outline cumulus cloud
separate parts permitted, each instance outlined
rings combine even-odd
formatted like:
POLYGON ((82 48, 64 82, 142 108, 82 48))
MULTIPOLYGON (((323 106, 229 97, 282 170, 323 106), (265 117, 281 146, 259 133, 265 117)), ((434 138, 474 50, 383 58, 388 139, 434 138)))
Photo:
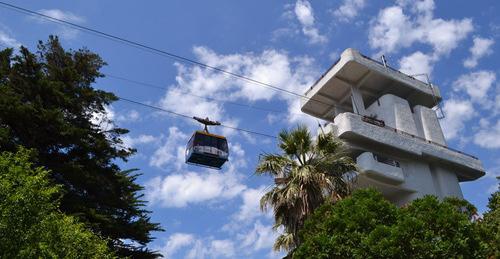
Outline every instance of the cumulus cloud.
POLYGON ((454 82, 453 87, 453 91, 464 91, 468 94, 472 101, 483 104, 487 103, 488 91, 492 86, 496 79, 496 74, 491 71, 486 71, 482 71, 474 72, 467 74, 462 75, 454 82))
MULTIPOLYGON (((66 21, 78 24, 85 23, 86 21, 84 17, 77 15, 71 12, 58 9, 42 9, 37 11, 43 14, 57 19, 66 21)), ((68 39, 74 39, 78 36, 79 32, 78 30, 62 25, 58 25, 58 29, 57 33, 63 38, 68 39)), ((33 18, 40 23, 48 23, 48 20, 41 18, 33 18)))
POLYGON ((195 244, 191 249, 186 255, 185 258, 189 259, 208 258, 229 258, 234 257, 235 253, 234 243, 230 240, 213 240, 209 241, 203 240, 197 240, 195 244))
POLYGON ((397 1, 397 5, 392 6, 382 9, 374 20, 372 20, 369 30, 369 43, 372 48, 379 50, 379 54, 395 52, 404 47, 408 47, 416 43, 421 43, 429 45, 433 48, 433 56, 447 55, 452 50, 457 47, 459 42, 466 38, 473 29, 472 19, 466 18, 459 20, 452 19, 448 20, 433 17, 434 3, 432 0, 415 1, 404 1, 397 1), (405 9, 409 9, 408 13, 403 12, 405 9))
POLYGON ((444 102, 443 109, 446 116, 441 123, 445 137, 449 140, 456 138, 459 134, 463 130, 465 123, 474 117, 476 113, 472 103, 468 100, 449 99, 444 102))
POLYGON ((115 119, 118 122, 127 122, 125 123, 132 122, 136 122, 140 120, 140 116, 141 117, 139 112, 135 110, 129 110, 131 111, 124 112, 117 115, 115 119))
POLYGON ((184 142, 180 144, 177 136, 181 135, 183 139, 185 135, 176 128, 172 127, 165 143, 165 145, 158 149, 154 156, 161 154, 158 158, 153 157, 152 161, 156 161, 175 172, 164 177, 159 176, 151 179, 145 184, 146 194, 151 205, 158 205, 162 207, 185 207, 192 204, 198 204, 208 202, 218 202, 233 199, 239 196, 248 187, 241 182, 241 175, 238 171, 246 167, 245 153, 239 144, 230 144, 231 156, 231 160, 227 162, 223 171, 206 170, 199 172, 189 171, 184 163, 184 142))
POLYGON ((366 0, 344 0, 341 6, 338 7, 333 13, 334 15, 339 21, 346 22, 350 21, 357 16, 358 16, 359 11, 364 8, 366 4, 366 0))
POLYGON ((409 47, 415 40, 415 36, 411 33, 412 25, 408 17, 403 13, 403 9, 399 6, 391 6, 380 11, 376 20, 373 20, 369 31, 369 43, 372 48, 379 49, 381 53, 390 53, 402 47, 409 47))
POLYGON ((252 229, 245 233, 238 235, 238 238, 241 242, 242 247, 251 251, 258 251, 264 249, 271 249, 276 239, 279 235, 279 232, 274 231, 272 225, 266 225, 262 224, 258 219, 254 224, 252 229))
POLYGON ((482 125, 481 129, 474 135, 473 140, 475 144, 479 146, 484 148, 495 149, 500 148, 500 120, 498 120, 492 125, 489 124, 491 123, 486 123, 482 125))
POLYGON ((469 50, 471 54, 471 56, 466 59, 463 63, 464 67, 469 68, 473 68, 477 66, 478 62, 479 59, 485 56, 489 55, 493 52, 491 49, 492 45, 494 44, 494 40, 492 39, 483 38, 479 37, 474 37, 473 41, 473 45, 469 50))
POLYGON ((265 193, 267 189, 263 186, 255 189, 251 188, 246 189, 241 195, 243 203, 240 206, 239 210, 235 215, 236 220, 241 221, 250 221, 262 215, 260 208, 260 199, 265 193))
POLYGON ((473 31, 472 19, 467 18, 460 20, 452 20, 434 19, 429 21, 425 26, 423 30, 424 41, 430 43, 434 49, 437 54, 448 54, 449 52, 457 47, 459 42, 466 38, 469 33, 473 31))
POLYGON ((5 26, 1 24, 0 25, 0 43, 1 47, 9 47, 16 48, 22 45, 21 44, 21 43, 12 36, 10 30, 5 26))
POLYGON ((83 17, 76 15, 71 12, 58 9, 42 9, 38 11, 38 12, 51 17, 61 20, 65 20, 66 21, 80 23, 85 22, 85 20, 83 17))
MULTIPOLYGON (((288 104, 290 113, 287 119, 290 123, 300 121, 301 119, 308 120, 310 116, 297 116, 302 113, 296 103, 299 97, 278 91, 244 80, 239 80, 224 74, 198 67, 187 67, 181 64, 176 64, 178 71, 175 85, 171 85, 160 101, 160 106, 173 111, 193 116, 203 117, 210 116, 210 118, 232 126, 238 126, 238 120, 229 116, 221 103, 214 100, 203 99, 184 94, 188 93, 194 95, 235 102, 241 101, 245 102, 268 101, 275 100, 284 101, 288 104)), ((216 67, 254 79, 292 92, 303 93, 317 77, 318 70, 314 60, 306 56, 298 57, 290 57, 286 52, 272 49, 257 53, 249 53, 221 55, 206 47, 195 47, 193 51, 198 60, 211 66, 216 67)), ((228 131, 224 133, 232 133, 228 131)))
POLYGON ((231 199, 238 196, 246 187, 237 180, 233 173, 223 173, 210 171, 198 173, 194 172, 185 172, 172 174, 165 177, 156 177, 150 180, 146 184, 146 194, 151 205, 158 204, 163 207, 185 207, 191 204, 197 204, 209 201, 218 201, 231 199))
POLYGON ((215 239, 211 237, 204 238, 196 236, 192 234, 182 233, 173 233, 162 248, 158 249, 165 258, 178 258, 181 251, 179 250, 184 249, 184 258, 233 258, 236 252, 234 242, 228 239, 215 239))
POLYGON ((400 71, 407 74, 411 75, 424 74, 430 75, 433 69, 433 63, 434 59, 431 55, 425 54, 419 51, 417 51, 412 54, 404 57, 399 61, 400 71))
POLYGON ((113 107, 110 105, 106 105, 108 106, 104 106, 104 111, 99 113, 95 113, 91 114, 90 121, 102 131, 104 132, 113 128, 114 126, 113 122, 115 119, 116 114, 113 107))
POLYGON ((150 165, 162 168, 163 170, 172 172, 165 176, 158 176, 147 181, 145 185, 147 200, 149 200, 151 205, 157 205, 161 207, 185 207, 193 204, 197 204, 209 202, 218 202, 233 199, 239 196, 248 187, 241 182, 242 176, 239 171, 246 167, 245 152, 239 143, 229 143, 229 149, 231 153, 231 159, 227 162, 221 171, 210 170, 208 169, 197 172, 189 170, 184 161, 185 144, 189 136, 175 127, 170 127, 168 136, 164 137, 163 144, 155 151, 150 160, 150 165))
POLYGON ((126 147, 130 148, 134 148, 140 145, 148 144, 156 142, 159 140, 157 137, 150 135, 145 134, 141 134, 140 136, 134 137, 127 135, 123 137, 122 136, 123 145, 126 147))
POLYGON ((160 247, 160 251, 164 257, 168 258, 172 258, 172 257, 178 250, 182 248, 190 245, 194 243, 195 239, 194 235, 185 233, 173 233, 169 238, 165 245, 161 249, 160 247))
POLYGON ((315 21, 313 9, 309 1, 303 0, 298 0, 295 5, 294 12, 302 28, 302 33, 309 38, 310 43, 314 44, 325 43, 327 42, 327 38, 325 36, 320 34, 318 28, 315 27, 315 21))
POLYGON ((166 165, 174 165, 178 170, 184 162, 184 146, 188 139, 188 135, 181 131, 176 127, 170 127, 168 136, 163 140, 163 144, 154 152, 149 161, 149 165, 161 168, 166 165))

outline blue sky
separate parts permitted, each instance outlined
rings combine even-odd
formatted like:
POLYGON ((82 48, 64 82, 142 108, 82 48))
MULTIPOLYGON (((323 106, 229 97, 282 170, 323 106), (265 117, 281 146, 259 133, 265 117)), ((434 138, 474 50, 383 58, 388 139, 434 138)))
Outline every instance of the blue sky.
MULTIPOLYGON (((330 1, 149 1, 143 4, 133 1, 24 1, 15 4, 133 40, 254 78, 301 94, 326 70, 345 48, 352 47, 373 58, 385 53, 390 65, 411 74, 429 73, 434 84, 439 86, 444 97, 443 106, 446 118, 441 121, 449 146, 474 154, 483 161, 488 174, 479 180, 461 185, 465 197, 484 212, 488 196, 496 186, 495 176, 500 174, 500 87, 496 80, 500 72, 498 64, 500 27, 499 4, 495 0, 469 1, 376 1, 354 0, 330 1)), ((138 180, 145 186, 153 221, 160 222, 167 231, 154 234, 157 239, 150 245, 170 258, 252 258, 279 257, 270 250, 276 234, 271 230, 272 218, 258 209, 258 199, 272 182, 270 178, 253 176, 259 153, 277 151, 275 140, 224 129, 213 130, 229 137, 231 154, 230 160, 221 172, 183 164, 184 146, 193 131, 201 127, 193 122, 128 103, 116 102, 109 109, 107 116, 120 126, 132 130, 124 139, 125 144, 137 148, 138 152, 123 168, 140 168, 143 175, 138 180)), ((114 92, 119 96, 159 106, 177 112, 220 120, 225 124, 275 135, 280 130, 303 122, 313 127, 318 121, 300 113, 298 98, 163 57, 52 23, 0 8, 0 44, 11 46, 24 45, 34 49, 37 41, 46 39, 49 34, 59 34, 65 47, 78 48, 85 46, 101 55, 108 64, 103 73, 161 86, 167 89, 155 89, 107 77, 98 81, 94 87, 114 92), (199 95, 281 111, 271 113, 194 97, 199 95)))

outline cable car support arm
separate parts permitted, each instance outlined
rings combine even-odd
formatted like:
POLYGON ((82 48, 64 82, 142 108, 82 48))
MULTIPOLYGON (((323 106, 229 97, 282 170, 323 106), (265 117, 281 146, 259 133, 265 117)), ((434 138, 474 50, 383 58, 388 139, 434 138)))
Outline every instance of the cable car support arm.
POLYGON ((221 125, 221 123, 217 121, 211 121, 207 116, 205 119, 198 117, 194 116, 193 119, 203 124, 204 124, 204 128, 205 132, 209 133, 208 128, 208 126, 217 126, 221 125))

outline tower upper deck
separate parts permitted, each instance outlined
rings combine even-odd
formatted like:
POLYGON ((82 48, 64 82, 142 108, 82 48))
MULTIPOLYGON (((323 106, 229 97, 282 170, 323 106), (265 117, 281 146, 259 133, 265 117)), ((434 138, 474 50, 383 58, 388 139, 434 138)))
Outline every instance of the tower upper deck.
POLYGON ((383 95, 388 94, 392 94, 407 100, 411 107, 418 105, 432 108, 442 99, 438 88, 392 68, 361 54, 356 50, 349 48, 342 53, 340 59, 333 65, 330 68, 305 94, 307 98, 303 98, 302 103, 302 111, 313 116, 328 120, 332 118, 331 110, 333 106, 340 107, 348 111, 352 110, 352 101, 351 96, 352 88, 358 89, 361 95, 364 106, 368 107, 370 105, 383 95))

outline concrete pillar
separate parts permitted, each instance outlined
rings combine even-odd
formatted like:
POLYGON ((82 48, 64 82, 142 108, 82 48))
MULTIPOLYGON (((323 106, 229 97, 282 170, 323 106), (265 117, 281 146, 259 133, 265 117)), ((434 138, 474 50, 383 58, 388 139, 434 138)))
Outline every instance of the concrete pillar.
POLYGON ((463 195, 460 187, 458 179, 455 173, 438 165, 431 165, 430 167, 432 172, 434 183, 436 190, 436 194, 442 199, 446 197, 454 197, 463 199, 463 195))
POLYGON ((413 108, 415 121, 420 135, 426 139, 440 144, 442 145, 446 145, 445 139, 436 114, 434 110, 420 105, 417 105, 413 108))
POLYGON ((375 115, 379 119, 383 120, 387 126, 392 127, 410 134, 417 135, 417 130, 413 116, 411 110, 407 101, 397 96, 391 94, 387 94, 382 96, 376 101, 367 108, 367 115, 375 115))
POLYGON ((363 100, 362 95, 359 89, 354 87, 351 87, 351 99, 353 106, 353 112, 361 115, 367 115, 363 100))

